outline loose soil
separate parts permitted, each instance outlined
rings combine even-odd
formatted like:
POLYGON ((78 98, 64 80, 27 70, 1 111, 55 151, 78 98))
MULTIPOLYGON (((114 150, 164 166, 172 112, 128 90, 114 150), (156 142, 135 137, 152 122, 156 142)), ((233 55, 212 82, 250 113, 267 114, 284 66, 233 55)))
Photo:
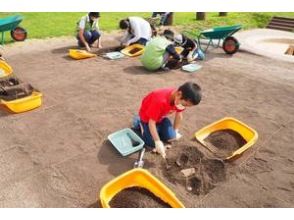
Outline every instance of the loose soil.
POLYGON ((230 129, 226 129, 224 130, 212 132, 204 141, 211 144, 219 150, 229 153, 230 153, 238 149, 243 146, 247 143, 245 139, 238 133, 230 129))
POLYGON ((111 46, 109 47, 102 48, 97 51, 97 54, 100 55, 105 54, 110 52, 114 52, 118 51, 118 52, 122 50, 124 48, 120 46, 111 46))
POLYGON ((203 194, 207 194, 217 183, 225 180, 226 176, 226 171, 225 167, 224 162, 218 159, 212 159, 208 158, 194 146, 179 146, 179 148, 183 149, 180 154, 179 154, 174 157, 169 158, 169 169, 166 169, 165 172, 166 176, 170 182, 174 183, 178 183, 185 187, 187 191, 197 195, 203 194), (186 178, 181 172, 181 170, 195 167, 196 173, 186 178))
POLYGON ((115 208, 171 208, 171 206, 163 201, 148 190, 144 188, 138 187, 131 187, 133 188, 128 188, 123 190, 116 195, 114 197, 110 202, 110 207, 115 208))
POLYGON ((143 49, 138 48, 135 48, 129 51, 130 54, 134 54, 143 49))
POLYGON ((30 84, 21 82, 20 80, 14 77, 7 77, 9 78, 1 79, 0 82, 0 98, 6 101, 10 101, 25 97, 31 95, 33 91, 33 87, 30 84))
MULTIPOLYGON (((110 144, 105 142, 108 135, 123 128, 131 126, 131 120, 138 111, 143 97, 151 91, 159 88, 172 87, 176 88, 186 81, 194 81, 202 87, 203 99, 200 104, 185 111, 180 131, 184 138, 189 139, 193 133, 212 122, 225 117, 234 117, 249 124, 257 131, 259 136, 257 142, 237 160, 226 164, 226 182, 212 183, 213 190, 204 196, 196 196, 185 189, 185 183, 180 183, 177 179, 174 185, 164 172, 165 166, 160 156, 146 152, 144 156, 145 168, 169 187, 186 207, 293 207, 294 201, 293 161, 294 123, 294 85, 293 64, 252 55, 241 51, 231 56, 226 55, 222 49, 208 50, 205 61, 198 61, 204 67, 196 74, 192 75, 184 73, 180 70, 151 73, 145 70, 138 58, 127 58, 114 61, 96 57, 92 59, 74 60, 68 58, 68 49, 76 47, 76 38, 63 38, 40 40, 28 40, 5 45, 5 58, 18 77, 38 88, 44 94, 42 107, 22 114, 9 115, 4 111, 0 111, 0 175, 0 207, 86 207, 97 200, 97 193, 107 182, 132 168, 138 153, 125 157, 120 157, 110 144)), ((172 169, 183 170, 174 163, 183 150, 182 146, 194 146, 194 144, 177 144, 167 151, 167 156, 172 159, 172 169)), ((102 44, 106 48, 114 35, 105 34, 102 44)), ((204 153, 210 154, 205 148, 196 142, 196 147, 204 153)), ((196 177, 201 180, 210 176, 202 176, 196 177)))

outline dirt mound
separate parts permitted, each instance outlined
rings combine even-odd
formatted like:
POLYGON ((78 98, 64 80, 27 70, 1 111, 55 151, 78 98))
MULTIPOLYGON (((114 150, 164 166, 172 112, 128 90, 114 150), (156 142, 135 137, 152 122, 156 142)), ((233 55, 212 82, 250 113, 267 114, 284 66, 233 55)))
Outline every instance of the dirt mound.
POLYGON ((10 101, 25 97, 31 95, 33 91, 33 87, 30 84, 21 82, 20 80, 15 77, 6 77, 0 80, 0 98, 6 101, 10 101))
POLYGON ((217 131, 210 134, 204 141, 207 143, 212 145, 219 150, 228 153, 230 153, 238 149, 247 143, 245 139, 238 133, 230 129, 224 129, 226 130, 217 131))
POLYGON ((182 146, 182 152, 176 156, 169 158, 168 162, 169 164, 169 169, 165 169, 165 175, 170 182, 174 183, 178 183, 182 185, 190 192, 197 195, 203 194, 207 194, 218 182, 225 180, 226 176, 226 170, 225 165, 223 161, 218 159, 210 159, 208 158, 194 146, 182 146))
POLYGON ((163 201, 157 197, 152 193, 146 189, 139 187, 131 187, 133 188, 128 188, 123 190, 116 195, 110 202, 110 207, 115 208, 170 208, 171 206, 163 201))

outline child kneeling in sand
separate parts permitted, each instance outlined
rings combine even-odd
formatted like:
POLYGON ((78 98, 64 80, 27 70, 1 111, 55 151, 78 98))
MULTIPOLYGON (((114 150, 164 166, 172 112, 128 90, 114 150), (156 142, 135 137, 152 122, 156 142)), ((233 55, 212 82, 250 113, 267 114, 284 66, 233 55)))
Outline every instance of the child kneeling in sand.
POLYGON ((144 50, 144 52, 140 59, 142 64, 147 70, 152 71, 158 70, 161 69, 167 70, 175 68, 181 61, 181 56, 176 52, 173 41, 174 39, 174 34, 173 32, 169 30, 165 30, 162 36, 158 36, 152 39, 146 46, 144 50))
POLYGON ((164 88, 152 91, 142 100, 141 106, 139 111, 140 123, 141 130, 144 142, 149 147, 153 148, 153 151, 161 154, 165 159, 166 155, 165 148, 163 142, 170 142, 179 139, 181 136, 178 131, 183 117, 182 112, 188 107, 194 106, 199 104, 201 100, 201 88, 195 83, 191 82, 187 82, 178 88, 164 88), (169 115, 175 113, 174 123, 172 124, 170 120, 166 117, 169 115))

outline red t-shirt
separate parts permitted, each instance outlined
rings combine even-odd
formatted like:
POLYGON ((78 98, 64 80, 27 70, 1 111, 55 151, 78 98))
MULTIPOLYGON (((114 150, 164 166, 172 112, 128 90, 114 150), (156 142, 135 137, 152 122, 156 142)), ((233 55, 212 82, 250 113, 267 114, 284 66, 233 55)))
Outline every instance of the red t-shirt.
POLYGON ((157 123, 161 121, 165 116, 174 112, 180 112, 184 110, 178 110, 175 106, 170 104, 170 97, 172 93, 172 92, 176 90, 175 88, 163 88, 165 89, 160 89, 153 91, 146 96, 142 101, 139 113, 140 118, 143 122, 148 123, 150 119, 154 120, 157 123))

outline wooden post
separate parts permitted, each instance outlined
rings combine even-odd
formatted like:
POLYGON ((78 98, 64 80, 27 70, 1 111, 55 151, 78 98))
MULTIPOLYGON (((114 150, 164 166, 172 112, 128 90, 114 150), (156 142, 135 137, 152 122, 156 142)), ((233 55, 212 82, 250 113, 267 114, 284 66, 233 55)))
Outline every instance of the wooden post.
POLYGON ((219 12, 219 16, 222 17, 227 16, 227 12, 219 12))
POLYGON ((197 12, 196 15, 196 20, 205 20, 206 18, 206 13, 204 12, 197 12))

